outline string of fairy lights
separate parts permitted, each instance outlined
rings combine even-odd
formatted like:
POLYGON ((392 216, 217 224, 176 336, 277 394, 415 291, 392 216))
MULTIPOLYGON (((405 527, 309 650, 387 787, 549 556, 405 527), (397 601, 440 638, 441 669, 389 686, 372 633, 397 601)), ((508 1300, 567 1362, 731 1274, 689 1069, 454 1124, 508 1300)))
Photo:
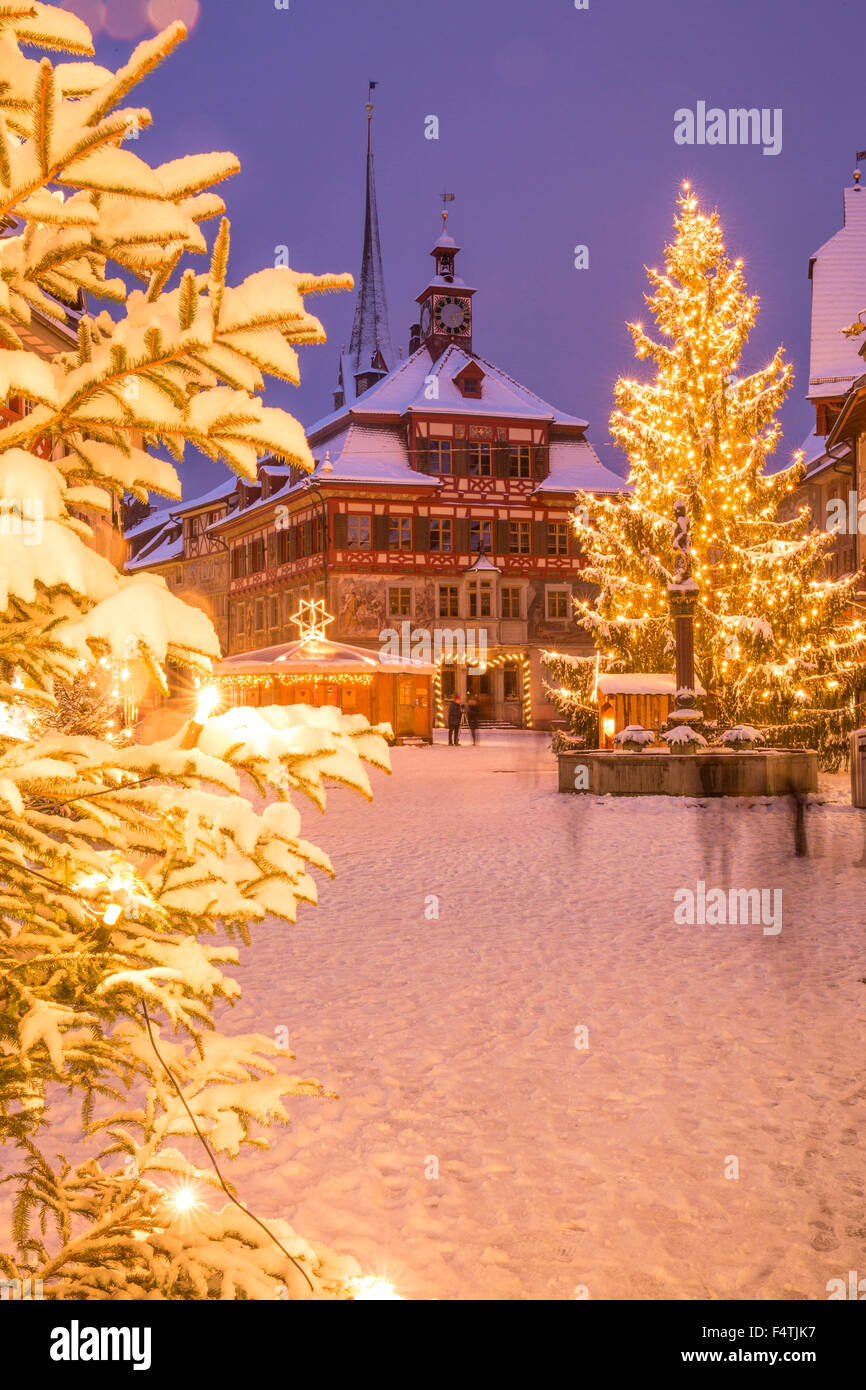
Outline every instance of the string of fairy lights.
POLYGON ((866 629, 853 575, 833 582, 823 573, 829 533, 810 527, 808 510, 788 501, 802 475, 802 460, 773 474, 764 470, 782 434, 776 417, 793 377, 780 348, 766 365, 742 380, 734 374, 758 311, 758 297, 747 293, 742 259, 728 260, 719 215, 702 211, 688 182, 680 197, 673 244, 666 247, 664 269, 650 269, 647 302, 661 333, 656 341, 639 322, 629 324, 638 359, 650 359, 656 374, 650 382, 624 377, 616 383, 611 433, 631 462, 632 497, 606 501, 579 495, 574 521, 590 564, 583 573, 598 593, 578 601, 578 617, 593 634, 604 657, 630 671, 667 669, 670 650, 668 591, 672 503, 685 497, 691 521, 692 574, 700 589, 695 622, 696 653, 706 681, 745 707, 827 702, 827 696, 853 700, 866 647, 866 629))
POLYGON ((530 658, 524 651, 496 653, 481 660, 467 656, 443 656, 437 661, 433 679, 434 710, 437 724, 442 725, 445 721, 445 712, 442 691, 442 675, 445 667, 465 666, 469 675, 481 675, 488 669, 506 665, 517 665, 520 671, 521 681, 521 698, 524 727, 533 728, 530 673, 530 658))

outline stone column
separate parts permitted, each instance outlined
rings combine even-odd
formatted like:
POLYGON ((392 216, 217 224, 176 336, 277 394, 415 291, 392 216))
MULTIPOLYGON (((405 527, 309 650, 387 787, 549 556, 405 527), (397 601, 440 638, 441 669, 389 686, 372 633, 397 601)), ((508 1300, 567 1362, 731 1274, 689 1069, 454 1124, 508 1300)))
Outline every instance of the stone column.
POLYGON ((690 523, 685 500, 679 498, 674 505, 674 523, 672 529, 672 541, 675 553, 675 567, 673 581, 667 585, 671 616, 674 623, 676 655, 676 706, 669 716, 669 725, 686 724, 694 726, 702 722, 702 712, 696 708, 694 645, 694 619, 699 591, 691 572, 692 558, 690 539, 690 523))

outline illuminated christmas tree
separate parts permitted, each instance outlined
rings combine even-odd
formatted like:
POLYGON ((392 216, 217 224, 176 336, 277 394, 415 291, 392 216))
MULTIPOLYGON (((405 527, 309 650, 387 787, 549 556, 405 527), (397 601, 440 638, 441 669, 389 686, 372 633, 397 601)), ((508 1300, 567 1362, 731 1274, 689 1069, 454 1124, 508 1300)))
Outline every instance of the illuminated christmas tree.
MULTIPOLYGON (((653 381, 618 380, 610 430, 629 456, 631 495, 601 502, 589 494, 579 494, 576 525, 590 565, 583 576, 598 588, 576 606, 579 621, 592 633, 606 671, 669 672, 674 668, 673 632, 667 590, 675 565, 671 527, 676 499, 683 498, 691 521, 694 577, 700 589, 694 630, 697 677, 716 702, 719 725, 746 724, 761 726, 773 743, 818 746, 827 764, 837 764, 844 749, 844 733, 854 725, 866 630, 854 603, 855 577, 827 580, 824 560, 833 538, 814 528, 806 507, 790 519, 779 519, 780 505, 803 475, 802 458, 777 473, 764 471, 781 435, 776 415, 791 385, 792 371, 780 348, 766 366, 746 377, 736 373, 758 310, 758 298, 747 293, 741 261, 728 260, 718 214, 704 212, 687 184, 680 198, 673 243, 666 248, 664 270, 650 270, 647 302, 661 333, 656 340, 639 323, 629 324, 638 358, 651 360, 656 369, 653 381)), ((554 701, 564 713, 585 704, 591 676, 587 664, 554 657, 549 664, 554 701)))

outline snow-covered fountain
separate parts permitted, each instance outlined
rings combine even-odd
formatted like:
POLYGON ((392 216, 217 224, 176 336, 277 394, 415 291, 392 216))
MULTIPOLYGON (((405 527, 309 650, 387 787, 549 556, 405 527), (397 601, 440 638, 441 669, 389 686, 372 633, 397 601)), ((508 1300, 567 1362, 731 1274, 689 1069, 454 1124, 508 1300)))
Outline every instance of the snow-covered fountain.
POLYGON ((675 552, 675 573, 667 588, 675 636, 676 664, 676 703, 660 736, 638 725, 629 725, 614 736, 612 749, 563 751, 559 753, 559 791, 617 795, 722 796, 780 796, 817 791, 817 753, 812 750, 769 748, 759 730, 742 724, 724 732, 716 745, 710 745, 701 730, 703 714, 697 703, 702 692, 695 675, 694 648, 694 620, 699 588, 693 577, 688 515, 685 501, 679 498, 674 506, 673 545, 675 552))

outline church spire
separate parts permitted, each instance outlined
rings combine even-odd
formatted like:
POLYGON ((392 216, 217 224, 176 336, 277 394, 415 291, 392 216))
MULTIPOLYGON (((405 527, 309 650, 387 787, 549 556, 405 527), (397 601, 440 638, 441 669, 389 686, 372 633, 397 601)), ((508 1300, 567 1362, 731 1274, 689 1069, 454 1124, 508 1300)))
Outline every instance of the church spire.
MULTIPOLYGON (((372 93, 377 84, 371 81, 366 108, 367 120, 366 205, 362 265, 349 352, 351 374, 355 377, 358 395, 394 367, 394 353, 391 341, 384 282, 376 200, 372 143, 372 93)), ((343 380, 343 390, 349 389, 349 383, 343 380)))

